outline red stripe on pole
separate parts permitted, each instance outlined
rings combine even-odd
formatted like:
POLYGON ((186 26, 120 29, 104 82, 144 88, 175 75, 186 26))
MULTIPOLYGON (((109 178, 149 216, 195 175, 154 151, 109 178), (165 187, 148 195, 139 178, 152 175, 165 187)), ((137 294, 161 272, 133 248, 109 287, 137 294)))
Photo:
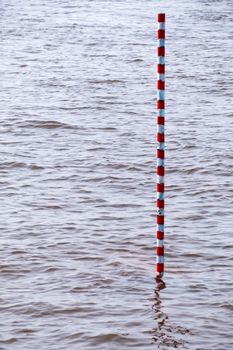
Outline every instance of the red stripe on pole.
POLYGON ((165 154, 164 150, 162 150, 158 149, 157 152, 157 158, 164 159, 165 155, 165 154))
POLYGON ((157 224, 159 225, 163 225, 164 223, 164 216, 161 216, 157 215, 157 224))
POLYGON ((156 238, 160 240, 163 240, 164 238, 164 232, 158 231, 156 233, 156 238))
POLYGON ((157 35, 158 39, 165 39, 165 30, 160 29, 157 31, 157 35))
POLYGON ((164 264, 162 263, 157 263, 156 266, 156 271, 159 273, 163 273, 164 271, 164 264))
POLYGON ((164 209, 164 200, 157 199, 157 208, 162 209, 164 209))
POLYGON ((165 82, 160 80, 158 80, 157 83, 157 89, 162 90, 166 89, 165 88, 165 82))
POLYGON ((160 109, 164 109, 165 107, 165 101, 161 100, 158 100, 157 103, 157 108, 160 109))
POLYGON ((163 256, 164 254, 164 247, 158 247, 157 246, 156 251, 157 256, 163 256))
POLYGON ((160 116, 158 117, 157 118, 157 124, 159 124, 164 125, 165 123, 165 118, 160 116))
POLYGON ((164 191, 164 184, 157 184, 157 192, 159 192, 163 193, 164 191))
POLYGON ((157 133, 157 141, 160 142, 164 142, 165 140, 165 135, 160 133, 157 133))
POLYGON ((160 56, 165 56, 165 47, 158 47, 157 50, 157 55, 160 56))
POLYGON ((165 170, 163 166, 157 166, 157 175, 162 176, 164 176, 165 170))
POLYGON ((160 74, 165 74, 165 65, 163 64, 158 64, 157 67, 157 72, 160 74))
POLYGON ((163 13, 159 13, 158 16, 158 22, 165 22, 165 14, 163 13))

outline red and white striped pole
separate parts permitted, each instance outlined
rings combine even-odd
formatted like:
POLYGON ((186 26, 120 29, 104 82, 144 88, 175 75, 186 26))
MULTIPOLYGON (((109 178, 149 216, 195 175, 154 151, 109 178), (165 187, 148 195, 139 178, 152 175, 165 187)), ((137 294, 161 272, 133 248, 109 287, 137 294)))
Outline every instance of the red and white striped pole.
POLYGON ((158 23, 157 40, 158 38, 157 55, 158 59, 157 64, 157 110, 158 114, 157 119, 157 226, 157 231, 156 236, 157 240, 156 247, 156 277, 158 281, 163 277, 164 271, 164 182, 165 168, 164 164, 165 152, 165 136, 164 132, 165 116, 165 13, 158 13, 158 23))

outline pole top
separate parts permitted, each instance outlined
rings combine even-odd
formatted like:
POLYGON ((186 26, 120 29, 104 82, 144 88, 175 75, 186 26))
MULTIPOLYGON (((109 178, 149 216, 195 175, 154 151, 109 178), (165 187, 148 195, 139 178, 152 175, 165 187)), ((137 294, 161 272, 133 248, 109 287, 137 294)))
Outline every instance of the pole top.
POLYGON ((158 22, 165 22, 165 13, 158 13, 158 22))

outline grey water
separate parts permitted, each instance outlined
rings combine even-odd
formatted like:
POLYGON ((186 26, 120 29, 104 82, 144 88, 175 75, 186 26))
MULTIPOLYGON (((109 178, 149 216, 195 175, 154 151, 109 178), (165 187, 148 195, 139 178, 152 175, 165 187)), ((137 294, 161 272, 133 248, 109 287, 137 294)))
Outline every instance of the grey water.
POLYGON ((232 290, 233 264, 232 243, 233 219, 233 112, 232 99, 233 5, 231 0, 166 0, 162 1, 130 0, 49 0, 2 0, 0 4, 1 31, 0 36, 0 138, 1 148, 0 175, 1 195, 0 216, 0 350, 97 350, 158 349, 233 350, 233 295, 232 290), (167 20, 166 63, 166 230, 165 289, 159 290, 155 282, 155 261, 156 71, 156 12, 166 12, 167 20))

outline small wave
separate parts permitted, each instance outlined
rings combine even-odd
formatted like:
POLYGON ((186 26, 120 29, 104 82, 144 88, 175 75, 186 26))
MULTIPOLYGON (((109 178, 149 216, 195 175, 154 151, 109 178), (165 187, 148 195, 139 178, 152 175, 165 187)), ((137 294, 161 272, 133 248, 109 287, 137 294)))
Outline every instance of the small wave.
POLYGON ((220 307, 228 310, 233 311, 233 304, 227 303, 225 303, 220 306, 220 307))
POLYGON ((73 314, 80 313, 86 314, 88 312, 92 312, 93 308, 90 306, 70 306, 60 308, 53 305, 49 303, 43 302, 35 302, 35 303, 28 305, 30 304, 15 304, 7 307, 3 307, 2 306, 1 311, 6 310, 14 310, 16 314, 29 315, 30 315, 37 318, 41 317, 59 315, 73 314))
POLYGON ((93 346, 97 346, 101 344, 112 343, 114 343, 123 344, 125 347, 127 343, 135 343, 135 339, 128 336, 128 334, 109 333, 105 334, 101 334, 90 338, 90 340, 93 345, 93 346))
POLYGON ((19 264, 15 265, 7 265, 2 264, 1 266, 0 264, 0 272, 1 274, 12 275, 16 275, 18 276, 23 275, 27 273, 32 272, 30 271, 32 270, 21 267, 20 266, 19 264))
POLYGON ((128 60, 129 63, 139 63, 145 61, 142 59, 136 58, 138 59, 128 60))
POLYGON ((2 163, 0 166, 1 169, 10 168, 27 168, 27 165, 25 163, 21 162, 4 162, 6 163, 2 163))
POLYGON ((58 271, 61 269, 57 267, 50 267, 48 268, 43 270, 44 273, 49 273, 53 272, 58 271))
POLYGON ((87 149, 87 151, 91 152, 98 151, 103 151, 106 149, 103 147, 95 147, 87 149))
POLYGON ((43 205, 42 208, 45 209, 63 209, 63 206, 59 205, 51 204, 46 204, 48 205, 43 205))
MULTIPOLYGON (((32 309, 31 312, 31 314, 35 316, 33 317, 40 317, 58 315, 64 315, 68 314, 83 313, 90 312, 94 309, 90 308, 80 307, 76 306, 78 307, 64 308, 53 308, 45 310, 34 310, 34 313, 32 309)), ((29 312, 30 314, 30 310, 28 310, 29 312)))
POLYGON ((129 208, 139 208, 143 206, 142 204, 130 203, 123 203, 119 204, 102 204, 98 205, 97 203, 96 207, 104 207, 108 206, 106 207, 110 208, 122 209, 129 208))
POLYGON ((18 249, 14 250, 10 253, 13 255, 24 254, 26 253, 26 251, 18 249))
POLYGON ((117 130, 117 128, 113 127, 105 127, 103 128, 92 128, 95 130, 100 130, 104 131, 109 132, 117 130))
POLYGON ((32 165, 28 165, 27 167, 32 170, 43 170, 44 168, 45 167, 41 166, 34 164, 30 164, 32 165))
POLYGON ((71 293, 80 293, 82 291, 86 291, 86 286, 81 287, 80 285, 79 287, 75 287, 70 290, 71 293))
POLYGON ((18 341, 17 338, 12 338, 14 337, 4 340, 0 340, 0 344, 10 344, 14 343, 18 341))
POLYGON ((40 122, 35 122, 30 125, 36 128, 52 129, 61 128, 72 128, 72 126, 68 124, 56 121, 44 121, 40 122))
POLYGON ((5 169, 18 168, 22 168, 34 170, 43 170, 44 168, 45 167, 35 164, 27 164, 23 162, 19 162, 15 161, 16 162, 7 162, 0 164, 0 169, 5 169))
POLYGON ((76 340, 78 340, 81 338, 79 337, 86 336, 86 333, 82 332, 77 332, 75 333, 74 333, 70 335, 65 337, 65 339, 69 341, 70 340, 72 341, 73 339, 76 343, 76 340))
POLYGON ((106 79, 104 80, 90 80, 89 83, 94 84, 111 84, 109 85, 119 83, 124 83, 124 81, 119 79, 106 79))
POLYGON ((29 334, 34 333, 37 331, 32 329, 26 328, 23 329, 21 329, 17 330, 17 333, 22 334, 29 334))
POLYGON ((191 174, 195 174, 195 173, 203 171, 203 167, 199 167, 187 168, 185 170, 185 168, 181 170, 179 167, 171 167, 167 169, 167 173, 170 174, 181 173, 190 175, 191 174))

